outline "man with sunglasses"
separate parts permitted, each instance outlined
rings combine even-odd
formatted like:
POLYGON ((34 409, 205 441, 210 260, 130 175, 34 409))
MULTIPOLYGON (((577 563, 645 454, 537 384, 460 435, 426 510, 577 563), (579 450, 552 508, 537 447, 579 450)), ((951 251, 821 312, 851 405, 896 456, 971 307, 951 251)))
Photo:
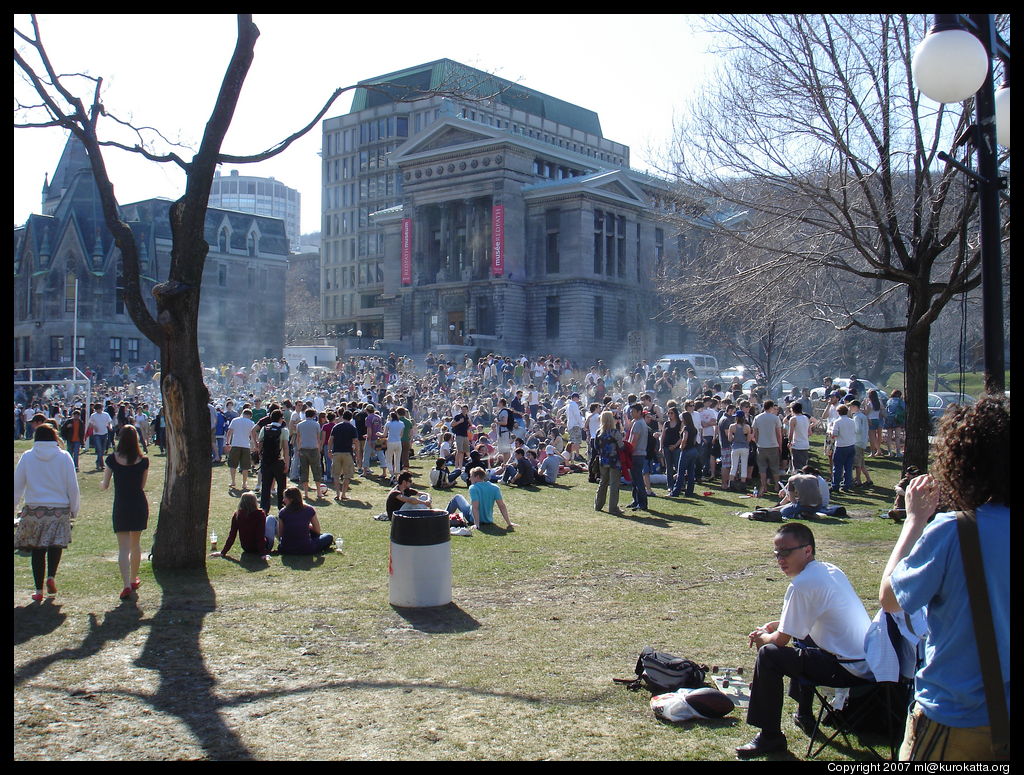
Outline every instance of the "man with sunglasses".
POLYGON ((781 526, 774 537, 774 556, 782 572, 790 578, 780 619, 757 628, 747 636, 749 645, 758 647, 746 722, 761 729, 752 741, 736 749, 739 758, 751 758, 786 749, 786 738, 781 729, 783 698, 783 676, 791 677, 789 695, 799 703, 793 722, 805 732, 811 733, 814 723, 812 710, 813 686, 850 687, 872 682, 873 678, 865 660, 864 637, 871 622, 863 604, 844 573, 834 565, 816 560, 813 534, 805 524, 790 522, 781 526))

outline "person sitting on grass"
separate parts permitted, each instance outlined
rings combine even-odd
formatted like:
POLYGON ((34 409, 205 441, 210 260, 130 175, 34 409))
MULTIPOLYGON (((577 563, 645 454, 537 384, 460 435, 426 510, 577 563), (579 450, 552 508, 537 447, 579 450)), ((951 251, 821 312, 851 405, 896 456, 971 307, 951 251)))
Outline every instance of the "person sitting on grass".
POLYGON ((416 506, 430 506, 431 502, 429 494, 423 494, 412 488, 413 474, 406 469, 399 474, 397 482, 387 496, 386 505, 386 512, 389 519, 393 518, 394 512, 403 509, 405 504, 412 504, 416 506), (425 499, 420 496, 426 495, 425 499))
POLYGON ((334 538, 331 534, 322 532, 315 510, 311 507, 304 504, 300 488, 292 486, 284 490, 284 506, 278 513, 276 531, 279 542, 279 553, 290 555, 308 555, 322 553, 332 546, 334 538))
POLYGON ((481 466, 471 469, 470 476, 471 485, 469 490, 470 502, 460 495, 453 496, 446 509, 451 517, 460 512, 469 524, 471 529, 479 529, 482 524, 493 524, 493 508, 497 505, 506 523, 506 531, 511 532, 519 525, 510 520, 509 513, 501 494, 500 488, 494 483, 487 481, 487 472, 481 466))
POLYGON ((449 489, 454 488, 459 478, 462 473, 461 468, 452 473, 447 467, 445 457, 438 457, 435 462, 435 468, 430 471, 429 475, 431 486, 437 489, 449 489))
POLYGON ((529 486, 534 484, 535 476, 535 470, 525 454, 524 449, 521 447, 516 449, 514 459, 506 469, 503 479, 504 483, 511 484, 517 486, 529 486))
POLYGON ((259 508, 258 498, 254 492, 248 491, 241 494, 238 510, 232 515, 229 532, 222 550, 214 555, 226 558, 237 536, 243 552, 263 555, 268 554, 273 548, 277 530, 277 519, 273 517, 268 518, 265 512, 259 508))
POLYGON ((538 482, 553 485, 557 483, 557 479, 561 469, 565 462, 561 455, 558 454, 553 445, 548 445, 545 450, 546 454, 539 467, 538 474, 538 482))

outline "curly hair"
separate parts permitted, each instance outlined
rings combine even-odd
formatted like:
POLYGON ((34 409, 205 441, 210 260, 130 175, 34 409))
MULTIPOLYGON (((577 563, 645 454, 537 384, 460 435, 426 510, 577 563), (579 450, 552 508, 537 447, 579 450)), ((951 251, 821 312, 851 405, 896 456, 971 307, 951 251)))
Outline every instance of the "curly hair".
POLYGON ((989 501, 1008 505, 1011 478, 1010 431, 1009 399, 1001 396, 986 395, 974 404, 953 407, 941 418, 936 446, 936 459, 933 473, 945 487, 949 502, 959 510, 972 510, 989 501))

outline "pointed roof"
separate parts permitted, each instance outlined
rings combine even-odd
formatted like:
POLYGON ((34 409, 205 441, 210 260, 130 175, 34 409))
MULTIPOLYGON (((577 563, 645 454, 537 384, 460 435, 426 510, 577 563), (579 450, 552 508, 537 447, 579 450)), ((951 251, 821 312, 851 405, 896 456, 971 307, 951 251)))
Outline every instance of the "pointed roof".
POLYGON ((68 139, 52 179, 49 182, 49 189, 59 193, 69 188, 74 177, 81 172, 86 172, 91 177, 91 167, 84 144, 72 133, 68 139))

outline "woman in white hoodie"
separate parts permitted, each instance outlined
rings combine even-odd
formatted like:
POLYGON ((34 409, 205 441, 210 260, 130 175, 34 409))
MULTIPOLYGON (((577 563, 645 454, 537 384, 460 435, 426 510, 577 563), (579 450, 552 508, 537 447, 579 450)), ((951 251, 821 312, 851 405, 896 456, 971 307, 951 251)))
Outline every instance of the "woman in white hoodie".
POLYGON ((80 495, 75 466, 70 454, 59 447, 56 430, 46 423, 35 428, 33 447, 22 455, 16 467, 14 479, 14 506, 16 511, 23 497, 24 501, 15 538, 15 548, 31 551, 33 572, 36 590, 31 599, 37 602, 43 599, 44 578, 47 593, 56 595, 55 575, 63 550, 70 542, 72 519, 79 513, 80 495))

